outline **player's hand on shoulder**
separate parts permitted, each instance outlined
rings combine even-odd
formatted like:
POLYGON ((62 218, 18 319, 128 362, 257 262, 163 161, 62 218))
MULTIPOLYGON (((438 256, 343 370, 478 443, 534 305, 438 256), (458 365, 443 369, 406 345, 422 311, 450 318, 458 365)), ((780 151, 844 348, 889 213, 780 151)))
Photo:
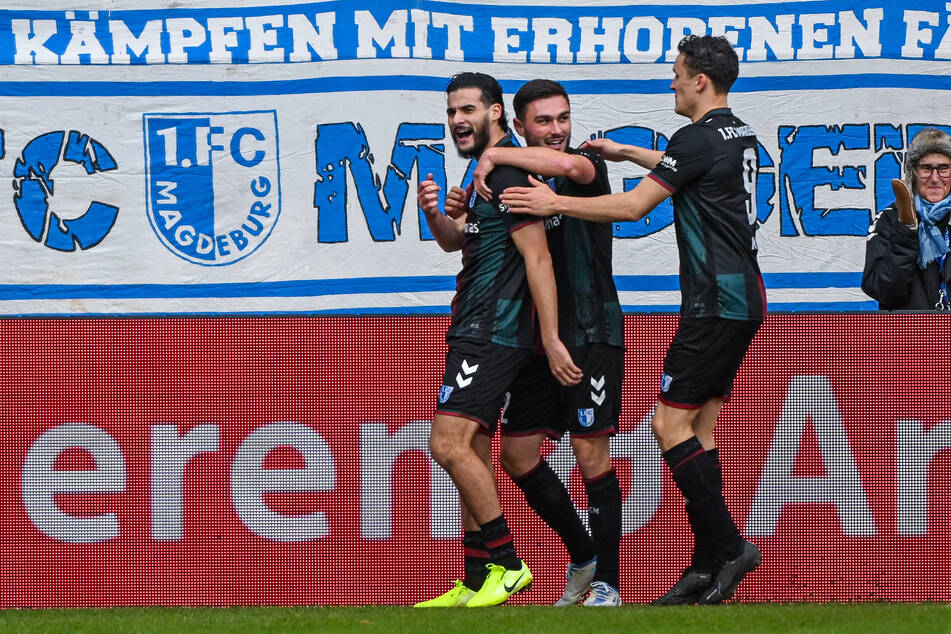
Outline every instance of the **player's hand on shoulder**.
POLYGON ((529 175, 530 186, 505 188, 501 196, 502 202, 508 206, 510 212, 528 214, 539 216, 545 216, 557 213, 556 209, 558 198, 557 194, 545 183, 529 175))
POLYGON ((592 151, 600 155, 603 159, 613 161, 622 161, 626 160, 622 149, 626 146, 606 138, 590 139, 581 145, 581 149, 592 151))
POLYGON ((488 176, 495 167, 495 162, 493 156, 493 152, 494 148, 487 148, 479 158, 476 169, 473 174, 473 184, 477 193, 486 200, 492 200, 493 196, 493 192, 486 182, 488 176))

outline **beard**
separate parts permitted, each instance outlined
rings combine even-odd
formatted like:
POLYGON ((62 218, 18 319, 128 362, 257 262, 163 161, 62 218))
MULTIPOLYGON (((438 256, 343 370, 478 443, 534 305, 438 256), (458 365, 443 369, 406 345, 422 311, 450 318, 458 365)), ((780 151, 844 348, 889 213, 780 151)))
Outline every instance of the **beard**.
POLYGON ((490 135, 489 132, 491 120, 487 114, 483 121, 478 125, 473 125, 472 130, 472 136, 473 144, 471 149, 464 151, 459 148, 459 144, 454 131, 453 138, 459 156, 466 159, 471 159, 476 158, 481 155, 488 145, 490 135))

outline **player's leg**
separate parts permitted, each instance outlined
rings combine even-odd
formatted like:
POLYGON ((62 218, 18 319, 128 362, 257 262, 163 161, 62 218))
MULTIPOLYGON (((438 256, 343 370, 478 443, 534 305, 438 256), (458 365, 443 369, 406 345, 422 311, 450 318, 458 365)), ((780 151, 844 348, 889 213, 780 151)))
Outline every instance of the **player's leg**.
POLYGON ((437 414, 434 420, 430 440, 430 450, 433 457, 450 475, 459 490, 460 497, 474 520, 479 524, 482 539, 489 557, 488 574, 480 590, 465 603, 466 607, 479 607, 498 604, 508 599, 511 595, 527 586, 531 580, 531 573, 516 554, 513 536, 501 511, 492 473, 471 446, 474 435, 479 427, 478 423, 463 418, 437 414))
POLYGON ((430 435, 430 451, 433 459, 447 471, 459 490, 461 503, 466 510, 464 522, 473 550, 485 550, 472 555, 488 557, 487 573, 481 587, 464 605, 473 607, 501 602, 530 583, 532 574, 515 553, 514 540, 500 508, 491 461, 490 444, 507 387, 529 358, 529 351, 510 348, 482 342, 459 341, 450 345, 439 400, 430 435))
POLYGON ((459 607, 464 607, 481 587, 487 574, 488 554, 483 542, 479 525, 468 511, 464 503, 460 502, 463 528, 464 580, 455 580, 452 588, 446 592, 431 599, 415 603, 414 608, 459 607))
POLYGON ((720 412, 724 404, 723 398, 719 397, 713 397, 703 404, 692 423, 692 429, 694 434, 698 439, 705 450, 710 451, 716 448, 713 432, 720 412))
POLYGON ((585 606, 607 607, 620 605, 619 556, 621 533, 621 508, 622 498, 619 482, 610 458, 610 438, 617 432, 621 405, 621 388, 624 370, 624 348, 596 342, 571 349, 572 358, 586 373, 580 385, 563 390, 566 414, 565 425, 570 434, 573 450, 584 480, 588 501, 588 524, 594 541, 597 561, 588 597, 584 601, 585 606))
POLYGON ((559 386, 552 376, 544 355, 536 355, 515 380, 510 389, 510 397, 501 421, 502 439, 501 464, 525 496, 526 501, 542 520, 556 532, 568 551, 570 559, 566 594, 555 605, 576 604, 588 587, 594 567, 594 550, 592 541, 576 509, 564 484, 541 454, 541 448, 546 437, 559 439, 563 431, 558 419, 562 415, 559 386))
MULTIPOLYGON (((483 539, 481 528, 464 503, 460 501, 463 530, 464 579, 455 581, 453 587, 447 592, 432 599, 418 603, 414 607, 422 608, 439 607, 464 607, 483 585, 488 573, 487 565, 491 562, 483 539)), ((491 449, 491 437, 481 430, 473 435, 472 448, 493 475, 491 449)))
POLYGON ((575 457, 582 475, 587 480, 596 478, 613 469, 610 456, 610 436, 606 435, 592 436, 591 437, 572 435, 570 439, 575 457))
POLYGON ((514 479, 521 478, 537 467, 540 459, 540 451, 543 443, 547 436, 542 433, 525 435, 503 435, 500 456, 501 465, 507 474, 514 479))
MULTIPOLYGON (((761 563, 761 553, 755 545, 741 537, 738 549, 732 536, 729 540, 717 540, 716 535, 707 535, 701 538, 698 534, 692 566, 696 569, 713 569, 711 584, 698 599, 698 604, 716 604, 732 597, 738 585, 748 573, 761 563)), ((706 403, 695 420, 693 427, 699 438, 707 438, 706 442, 702 441, 705 457, 709 461, 708 483, 725 507, 725 498, 723 494, 723 474, 718 451, 713 442, 713 432, 719 412, 723 405, 723 399, 715 398, 706 403)))
MULTIPOLYGON (((435 460, 446 469, 455 483, 459 477, 471 489, 465 494, 459 484, 463 529, 463 546, 465 579, 456 581, 450 590, 432 599, 417 603, 414 607, 420 608, 465 606, 483 585, 488 572, 486 567, 490 560, 482 535, 482 531, 476 517, 469 509, 468 496, 474 495, 471 488, 473 473, 477 486, 490 487, 495 493, 495 484, 491 469, 491 454, 486 465, 483 446, 492 440, 486 435, 478 432, 478 422, 436 414, 430 438, 430 450, 435 460), (470 432, 472 436, 467 442, 468 452, 462 452, 459 445, 466 442, 466 437, 470 432)), ((489 497, 475 488, 475 494, 480 498, 489 497)), ((492 514, 492 506, 487 510, 483 507, 482 514, 492 514)))
POLYGON ((540 449, 546 436, 541 434, 535 434, 528 436, 503 436, 501 459, 503 467, 523 493, 528 504, 559 536, 568 551, 572 563, 583 566, 594 558, 593 542, 580 519, 564 484, 549 464, 540 456, 540 449))
MULTIPOLYGON (((715 321, 711 328, 711 334, 714 340, 720 342, 718 354, 709 362, 710 393, 716 397, 707 402, 695 422, 695 430, 703 439, 705 455, 710 466, 709 480, 719 499, 723 500, 723 474, 718 452, 713 442, 712 432, 724 401, 729 398, 737 372, 761 323, 723 319, 715 321)), ((735 539, 731 536, 730 540, 718 540, 709 544, 717 556, 717 568, 710 587, 698 601, 699 604, 717 604, 732 597, 740 583, 746 575, 761 563, 761 553, 754 544, 740 537, 739 549, 735 545, 735 539)))
POLYGON ((707 518, 703 513, 714 494, 714 490, 705 490, 714 485, 694 461, 705 452, 701 443, 693 433, 693 423, 700 412, 700 408, 692 409, 675 408, 659 402, 652 420, 653 430, 675 482, 685 497, 687 516, 694 538, 694 547, 691 557, 691 562, 671 589, 654 601, 654 605, 671 605, 696 603, 711 584, 715 570, 715 556, 707 546, 714 539, 707 530, 707 518))
POLYGON ((570 561, 565 594, 554 604, 559 606, 577 604, 589 587, 595 566, 595 553, 592 540, 582 522, 564 484, 549 464, 540 455, 540 450, 546 435, 538 433, 526 436, 503 436, 501 459, 503 467, 523 493, 528 504, 544 522, 556 532, 569 553, 570 561))
MULTIPOLYGON (((487 566, 490 562, 489 553, 485 544, 479 524, 463 503, 463 524, 464 534, 463 541, 465 578, 463 582, 466 587, 476 592, 482 587, 488 573, 487 566)), ((492 463, 491 442, 491 436, 481 430, 474 435, 472 442, 473 451, 477 454, 493 478, 493 487, 497 490, 492 463)))
MULTIPOLYGON (((687 515, 691 525, 694 541, 688 575, 683 585, 695 588, 709 584, 718 566, 716 545, 706 538, 706 534, 698 524, 698 516, 687 501, 687 515)), ((713 477, 709 484, 722 496, 722 475, 717 450, 714 443, 713 432, 719 412, 723 405, 723 398, 710 398, 699 410, 691 425, 694 433, 714 465, 713 477)))
POLYGON ((665 358, 662 391, 652 422, 652 427, 674 480, 687 502, 686 509, 695 540, 692 563, 672 589, 656 600, 657 604, 692 603, 717 603, 732 595, 743 576, 759 563, 756 547, 742 538, 726 506, 722 493, 722 475, 709 450, 713 449, 713 428, 723 400, 729 394, 736 371, 756 328, 742 322, 719 319, 682 320, 665 358), (704 591, 700 588, 708 579, 710 584, 704 591))
MULTIPOLYGON (((713 477, 720 475, 714 469, 702 442, 712 446, 712 425, 707 416, 700 417, 710 397, 708 366, 715 361, 708 356, 718 344, 710 335, 711 320, 682 319, 665 358, 659 401, 652 420, 652 429, 675 481, 685 498, 687 515, 694 538, 691 563, 671 589, 653 602, 659 605, 693 603, 699 600, 712 581, 715 573, 715 558, 706 556, 716 538, 710 527, 711 523, 722 532, 730 532, 730 526, 723 527, 723 510, 712 500, 723 499, 713 477), (717 518, 711 518, 707 512, 712 505, 717 518)), ((739 535, 732 525, 732 535, 739 535)))
POLYGON ((480 424, 475 421, 465 418, 443 414, 436 414, 432 425, 429 445, 431 454, 434 460, 447 471, 460 493, 460 497, 474 520, 481 525, 499 516, 501 512, 492 473, 477 453, 473 450, 472 443, 480 424))
POLYGON ((619 560, 621 533, 621 511, 622 497, 618 478, 610 459, 610 436, 605 435, 588 437, 572 435, 571 440, 573 449, 583 477, 588 500, 588 519, 597 559, 596 569, 591 581, 591 594, 585 602, 585 606, 611 606, 620 605, 619 560))
POLYGON ((693 424, 693 430, 716 468, 716 476, 714 484, 721 494, 723 493, 722 467, 720 462, 719 453, 714 441, 713 432, 720 412, 725 401, 721 398, 711 398, 701 409, 693 424))

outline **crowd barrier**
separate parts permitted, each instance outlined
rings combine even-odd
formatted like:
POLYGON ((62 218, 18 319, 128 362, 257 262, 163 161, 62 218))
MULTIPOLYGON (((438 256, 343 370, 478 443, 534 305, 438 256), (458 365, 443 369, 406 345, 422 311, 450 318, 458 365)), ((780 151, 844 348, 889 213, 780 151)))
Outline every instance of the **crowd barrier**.
MULTIPOLYGON (((408 604, 441 592, 462 573, 458 498, 447 476, 427 458, 426 445, 444 360, 446 316, 301 317, 238 317, 14 319, 0 320, 0 607, 297 604, 408 604)), ((736 593, 741 601, 951 601, 948 556, 951 549, 951 319, 947 314, 770 314, 748 353, 716 432, 725 472, 725 497, 743 534, 762 548, 763 562, 736 593)), ((611 444, 624 495, 620 591, 625 602, 647 602, 668 587, 688 561, 690 539, 682 502, 651 436, 649 420, 659 385, 663 354, 676 326, 676 315, 627 315, 622 428, 611 444)), ((556 536, 534 516, 504 473, 497 472, 501 497, 519 552, 536 575, 532 589, 513 598, 514 603, 551 603, 560 595, 567 556, 556 536)), ((544 448, 581 510, 586 504, 584 489, 567 443, 544 448)))

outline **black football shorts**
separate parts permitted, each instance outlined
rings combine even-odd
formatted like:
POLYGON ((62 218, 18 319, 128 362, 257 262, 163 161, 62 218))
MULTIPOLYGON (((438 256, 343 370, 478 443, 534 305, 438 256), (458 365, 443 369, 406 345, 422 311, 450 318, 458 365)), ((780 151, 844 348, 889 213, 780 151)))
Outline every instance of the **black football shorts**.
POLYGON ((721 398, 726 402, 729 398, 737 371, 761 322, 715 318, 682 318, 665 357, 658 401, 673 407, 688 409, 699 408, 712 398, 721 398))
POLYGON ((494 433, 505 398, 514 380, 530 362, 533 356, 532 350, 503 346, 489 342, 463 339, 457 339, 450 342, 442 384, 439 392, 436 413, 461 417, 475 421, 490 435, 494 433))
POLYGON ((599 343, 569 349, 573 362, 585 372, 580 384, 568 387, 561 386, 551 373, 545 354, 536 356, 513 382, 502 417, 502 434, 511 436, 543 434, 557 440, 567 431, 577 437, 608 435, 616 433, 621 405, 621 387, 624 367, 623 348, 599 343))

